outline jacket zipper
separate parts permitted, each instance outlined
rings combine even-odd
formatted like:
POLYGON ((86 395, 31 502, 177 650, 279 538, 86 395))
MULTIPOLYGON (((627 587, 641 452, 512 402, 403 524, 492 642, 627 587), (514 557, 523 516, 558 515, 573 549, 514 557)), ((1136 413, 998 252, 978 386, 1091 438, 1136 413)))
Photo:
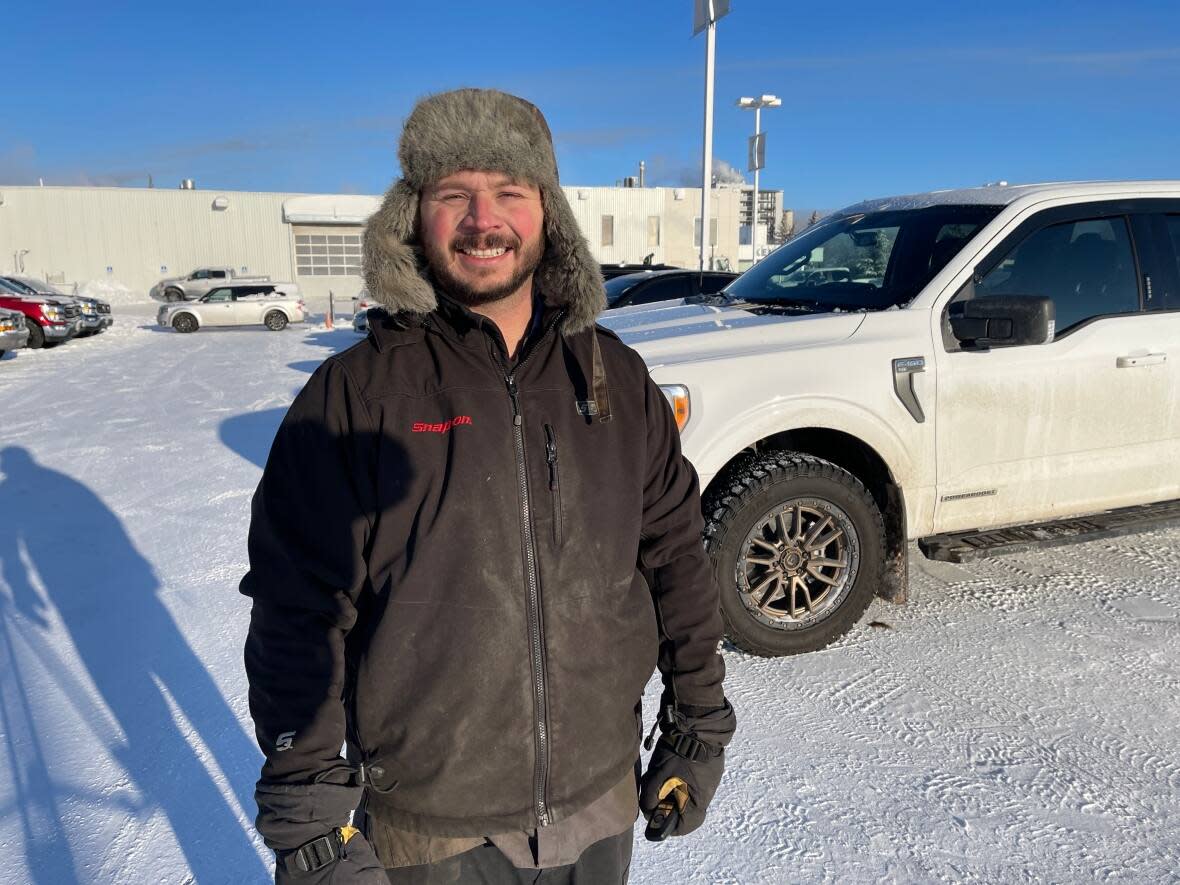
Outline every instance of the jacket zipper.
MULTIPOLYGON (((536 748, 534 775, 534 805, 539 827, 548 826, 551 822, 547 800, 547 784, 549 764, 549 745, 547 691, 544 652, 544 632, 540 602, 540 591, 535 540, 532 521, 532 509, 529 494, 523 426, 515 375, 531 356, 535 347, 525 354, 511 373, 501 358, 500 363, 511 402, 513 415, 513 430, 518 479, 518 492, 524 537, 529 627, 535 713, 534 729, 536 748)), ((559 321, 563 312, 559 310, 537 341, 543 340, 559 321)))
POLYGON ((562 512, 559 481, 557 446, 555 431, 551 425, 547 424, 544 427, 546 438, 546 452, 549 471, 549 489, 551 493, 553 508, 553 538, 555 546, 560 547, 562 542, 562 512))

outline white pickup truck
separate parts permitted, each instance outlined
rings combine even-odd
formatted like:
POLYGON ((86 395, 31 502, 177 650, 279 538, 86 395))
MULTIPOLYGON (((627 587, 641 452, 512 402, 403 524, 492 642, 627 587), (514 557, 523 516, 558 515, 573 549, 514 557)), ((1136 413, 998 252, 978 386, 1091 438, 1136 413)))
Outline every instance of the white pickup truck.
POLYGON ((869 201, 839 211, 785 244, 715 296, 611 311, 602 320, 642 354, 678 415, 684 449, 701 476, 707 545, 719 580, 728 635, 736 645, 755 654, 780 655, 819 649, 842 635, 861 617, 874 595, 905 601, 908 541, 930 558, 955 561, 1157 527, 1180 516, 1180 182, 1095 183, 981 187, 869 201))
POLYGON ((149 295, 152 299, 169 303, 197 300, 216 287, 234 283, 270 282, 270 276, 240 274, 231 267, 225 266, 198 267, 185 276, 162 279, 149 290, 149 295))

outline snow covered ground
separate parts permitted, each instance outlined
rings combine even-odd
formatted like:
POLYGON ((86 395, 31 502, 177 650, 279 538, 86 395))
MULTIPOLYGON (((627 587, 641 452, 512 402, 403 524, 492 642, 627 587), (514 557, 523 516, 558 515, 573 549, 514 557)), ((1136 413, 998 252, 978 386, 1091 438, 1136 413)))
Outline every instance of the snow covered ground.
MULTIPOLYGON (((357 340, 350 329, 226 330, 183 336, 152 327, 156 304, 117 303, 113 330, 49 351, 8 354, 0 367, 0 883, 248 883, 269 881, 268 856, 251 828, 252 788, 260 758, 251 736, 241 655, 249 602, 235 591, 244 567, 248 504, 276 426, 295 392, 322 359, 357 340)), ((706 826, 694 836, 656 846, 637 839, 633 883, 1180 881, 1180 530, 1170 530, 960 567, 914 559, 914 602, 899 608, 876 602, 867 619, 836 647, 801 658, 763 660, 728 651, 728 690, 741 719, 726 779, 706 826)))

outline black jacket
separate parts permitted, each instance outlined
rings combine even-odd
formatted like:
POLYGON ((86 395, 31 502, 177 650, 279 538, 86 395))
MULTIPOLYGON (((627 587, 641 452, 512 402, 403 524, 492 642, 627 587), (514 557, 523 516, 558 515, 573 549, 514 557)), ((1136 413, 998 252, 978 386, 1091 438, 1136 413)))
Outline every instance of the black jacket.
MULTIPOLYGON (((261 822, 296 816, 309 836, 343 823, 315 785, 341 783, 340 745, 370 773, 369 812, 392 825, 427 834, 462 836, 527 829, 569 816, 617 783, 638 758, 640 696, 658 660, 668 691, 678 704, 707 708, 724 705, 717 594, 702 542, 697 474, 682 455, 672 412, 639 356, 602 327, 563 335, 560 310, 551 308, 517 365, 510 369, 499 334, 490 322, 446 301, 425 317, 373 319, 369 339, 324 362, 293 403, 278 433, 254 500, 249 542, 250 568, 240 588, 254 600, 246 656, 252 714, 266 759, 260 784, 261 822), (594 416, 594 347, 596 335, 609 395, 610 421, 594 416), (265 807, 276 790, 303 800, 265 807)), ((271 847, 285 847, 275 825, 271 847)))

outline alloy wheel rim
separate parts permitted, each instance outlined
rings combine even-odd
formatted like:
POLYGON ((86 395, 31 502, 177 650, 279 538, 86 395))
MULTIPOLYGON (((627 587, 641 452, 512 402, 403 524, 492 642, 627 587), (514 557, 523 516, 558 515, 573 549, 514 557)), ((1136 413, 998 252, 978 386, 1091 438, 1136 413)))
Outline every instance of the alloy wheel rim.
POLYGON ((759 622, 778 630, 794 630, 811 626, 828 616, 840 606, 852 588, 859 569, 860 549, 859 537, 848 514, 831 502, 815 498, 797 498, 777 505, 757 520, 742 542, 736 566, 736 580, 739 597, 749 613, 759 622))

